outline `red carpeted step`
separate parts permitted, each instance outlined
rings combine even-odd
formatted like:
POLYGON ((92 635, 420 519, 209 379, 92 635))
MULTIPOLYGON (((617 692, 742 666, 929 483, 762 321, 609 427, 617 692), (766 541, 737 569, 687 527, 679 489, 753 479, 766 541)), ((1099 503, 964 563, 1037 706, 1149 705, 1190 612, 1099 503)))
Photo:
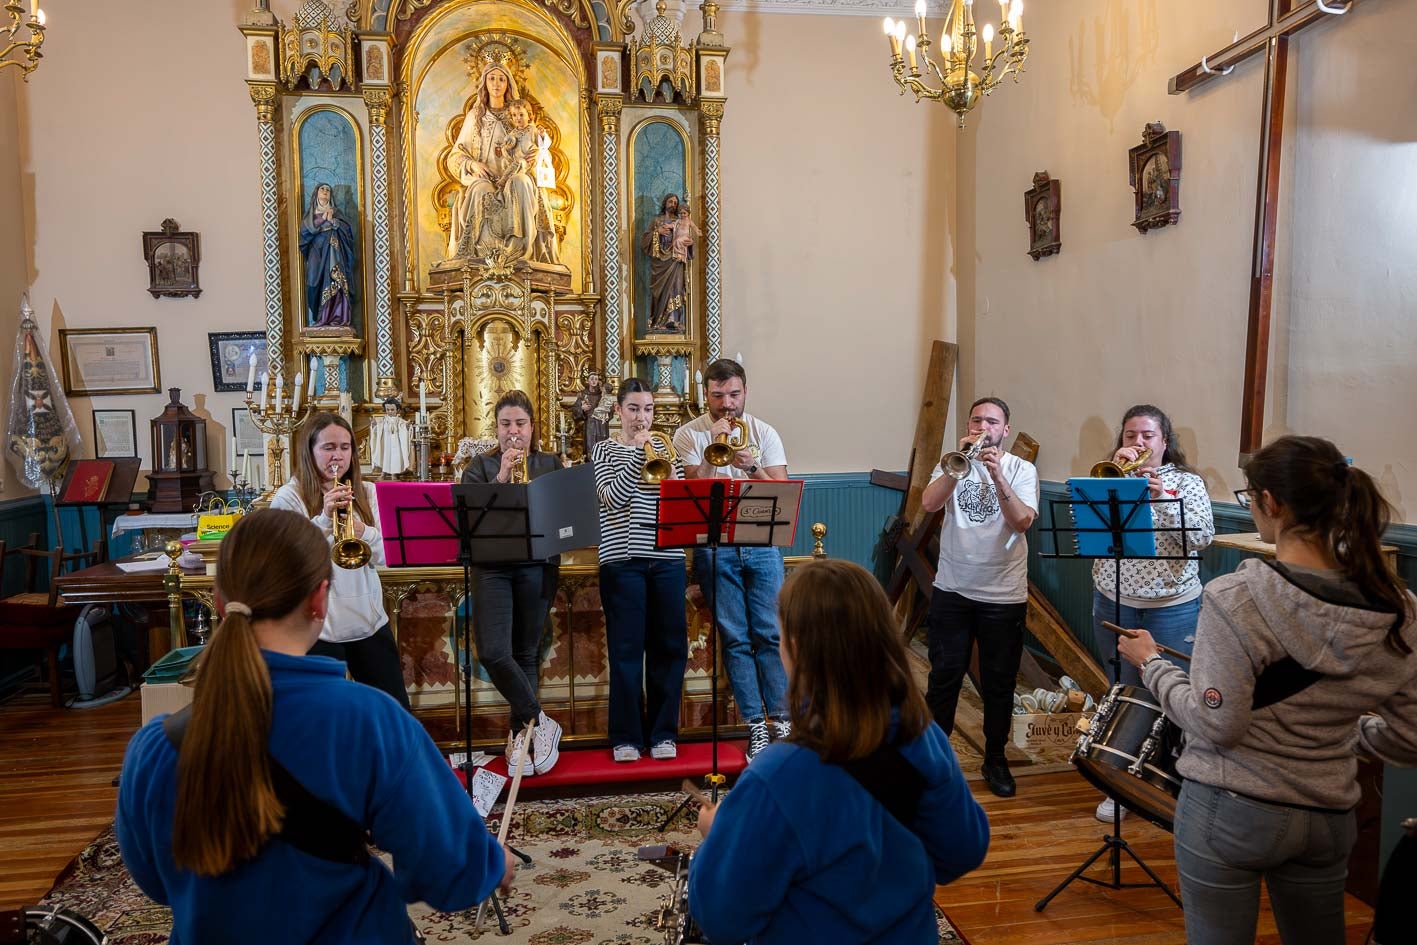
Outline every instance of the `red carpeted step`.
MULTIPOLYGON (((563 747, 556 765, 549 773, 534 776, 523 775, 523 788, 553 788, 571 786, 665 780, 679 780, 686 777, 697 780, 710 771, 712 765, 711 744, 706 742, 679 743, 677 759, 656 761, 647 755, 633 763, 614 763, 609 747, 570 750, 563 747)), ((743 751, 747 741, 719 742, 719 772, 729 776, 738 775, 747 765, 743 751)), ((504 776, 508 773, 505 758, 499 756, 487 765, 487 769, 504 776)))

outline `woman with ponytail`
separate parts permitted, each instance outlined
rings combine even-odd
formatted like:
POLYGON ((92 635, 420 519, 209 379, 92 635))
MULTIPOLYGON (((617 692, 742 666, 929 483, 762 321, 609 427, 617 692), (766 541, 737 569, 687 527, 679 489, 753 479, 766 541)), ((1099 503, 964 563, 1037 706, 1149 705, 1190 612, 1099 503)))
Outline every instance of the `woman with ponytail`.
POLYGON ((1344 942, 1344 885, 1356 831, 1354 809, 1360 798, 1356 767, 1359 753, 1395 765, 1417 765, 1417 601, 1386 563, 1380 543, 1392 511, 1370 475, 1350 465, 1333 444, 1318 437, 1285 436, 1259 451, 1244 468, 1248 486, 1236 496, 1252 513, 1262 539, 1276 545, 1275 560, 1250 559, 1205 587, 1190 671, 1162 659, 1149 632, 1119 644, 1169 718, 1188 736, 1177 769, 1185 780, 1176 809, 1175 844, 1189 944, 1253 943, 1262 878, 1267 886, 1281 939, 1287 944, 1344 942))
POLYGON ((333 572, 326 623, 310 653, 344 661, 352 679, 388 693, 406 709, 410 707, 399 651, 384 608, 381 582, 375 569, 386 564, 373 484, 362 482, 352 429, 344 417, 328 412, 317 412, 304 423, 297 434, 294 455, 295 474, 273 496, 270 507, 298 512, 314 523, 327 537, 327 546, 334 543, 335 516, 352 515, 354 536, 370 546, 370 562, 359 568, 336 568, 333 572))
POLYGON ((135 735, 126 753, 115 827, 125 863, 144 893, 173 910, 172 944, 414 942, 405 904, 422 900, 443 911, 463 910, 486 898, 500 881, 510 884, 511 866, 430 738, 408 712, 372 689, 346 680, 343 663, 306 653, 322 631, 330 602, 331 565, 326 537, 301 514, 269 509, 245 516, 220 543, 215 606, 223 618, 199 660, 192 708, 152 720, 135 735), (369 840, 392 856, 396 874, 367 851, 369 840), (288 900, 272 902, 273 890, 288 900))

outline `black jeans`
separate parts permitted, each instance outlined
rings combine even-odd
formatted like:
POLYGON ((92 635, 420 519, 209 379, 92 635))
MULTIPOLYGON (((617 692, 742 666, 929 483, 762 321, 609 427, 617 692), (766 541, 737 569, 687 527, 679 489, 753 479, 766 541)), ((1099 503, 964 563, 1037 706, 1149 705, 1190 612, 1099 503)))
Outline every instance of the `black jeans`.
POLYGON ((395 640, 388 624, 384 624, 372 635, 361 640, 337 643, 317 641, 309 651, 309 655, 328 656, 346 663, 348 673, 354 680, 386 692, 406 709, 410 709, 410 703, 403 675, 401 657, 395 640))
POLYGON ((973 601, 959 594, 934 588, 927 619, 930 665, 926 700, 936 721, 947 734, 952 732, 960 690, 969 665, 973 642, 978 642, 984 721, 985 754, 989 758, 1002 758, 1010 734, 1014 692, 1022 654, 1027 603, 1004 604, 973 601))
POLYGON ((643 748, 667 740, 677 740, 680 702, 687 659, 686 576, 683 560, 644 557, 606 564, 600 566, 600 593, 606 620, 610 672, 609 735, 612 746, 629 745, 643 748))
POLYGON ((539 683, 540 644, 559 581, 559 566, 539 563, 473 570, 473 629, 478 659, 493 684, 509 704, 511 730, 519 732, 542 711, 538 696, 539 683))

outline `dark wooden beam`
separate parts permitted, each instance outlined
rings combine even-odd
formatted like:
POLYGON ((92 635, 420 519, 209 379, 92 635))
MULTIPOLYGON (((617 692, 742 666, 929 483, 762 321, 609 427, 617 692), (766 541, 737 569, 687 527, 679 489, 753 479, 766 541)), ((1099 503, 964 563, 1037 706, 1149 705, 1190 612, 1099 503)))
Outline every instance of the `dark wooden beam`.
POLYGON ((909 475, 877 469, 873 469, 870 474, 870 480, 871 484, 903 492, 907 490, 909 485, 909 475))

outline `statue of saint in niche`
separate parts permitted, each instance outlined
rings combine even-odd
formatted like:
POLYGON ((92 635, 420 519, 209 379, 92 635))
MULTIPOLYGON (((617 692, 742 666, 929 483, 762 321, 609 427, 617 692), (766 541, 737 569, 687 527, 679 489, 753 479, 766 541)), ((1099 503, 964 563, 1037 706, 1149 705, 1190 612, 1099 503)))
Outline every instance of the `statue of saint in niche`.
POLYGON ((642 238, 642 250, 649 257, 650 275, 650 310, 647 329, 651 333, 685 333, 687 324, 687 288, 689 263, 693 256, 695 237, 700 231, 690 218, 688 207, 682 206, 678 195, 668 194, 662 200, 659 214, 651 220, 642 238))
POLYGON ((548 144, 543 131, 534 124, 534 101, 522 96, 514 76, 512 50, 502 42, 489 42, 479 51, 475 61, 481 69, 476 81, 476 93, 446 164, 462 186, 452 210, 448 249, 448 258, 502 256, 511 261, 524 259, 542 263, 559 263, 558 252, 535 175, 538 152, 548 144))
POLYGON ((317 186, 300 226, 299 247, 304 263, 307 322, 311 327, 348 327, 352 325, 351 292, 350 278, 355 262, 354 226, 335 204, 330 185, 322 183, 317 186))

